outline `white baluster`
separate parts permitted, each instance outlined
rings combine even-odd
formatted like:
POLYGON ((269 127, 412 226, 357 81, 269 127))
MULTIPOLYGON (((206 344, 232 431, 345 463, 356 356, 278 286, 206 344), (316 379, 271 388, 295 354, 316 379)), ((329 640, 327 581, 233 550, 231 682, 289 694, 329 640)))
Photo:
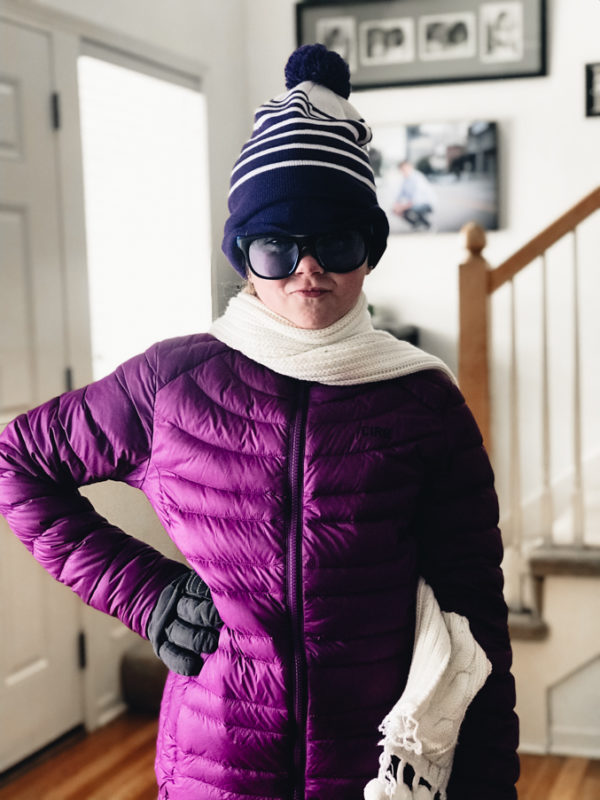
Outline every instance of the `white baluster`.
POLYGON ((577 546, 583 546, 584 538, 584 508, 583 491, 582 446, 581 397, 580 339, 579 286, 579 269, 577 227, 572 232, 573 256, 573 446, 574 474, 572 498, 573 520, 573 543, 577 546))
POLYGON ((541 296, 542 335, 541 346, 542 373, 541 378, 542 386, 541 390, 542 394, 541 400, 542 404, 541 415, 542 437, 542 526, 545 545, 551 543, 554 512, 554 508, 551 481, 551 448, 550 415, 549 366, 548 341, 548 304, 547 267, 546 252, 542 255, 541 296))
POLYGON ((511 340, 510 363, 510 497, 512 524, 512 543, 519 572, 519 596, 520 606, 523 607, 523 582, 524 578, 523 555, 521 477, 520 448, 519 402, 518 379, 518 367, 516 321, 516 292, 514 279, 510 280, 510 336, 511 340))

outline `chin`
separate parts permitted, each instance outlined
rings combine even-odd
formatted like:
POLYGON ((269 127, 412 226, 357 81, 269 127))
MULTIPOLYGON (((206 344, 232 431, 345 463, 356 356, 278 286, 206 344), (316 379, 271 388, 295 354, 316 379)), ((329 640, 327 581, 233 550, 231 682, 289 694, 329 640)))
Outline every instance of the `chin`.
POLYGON ((308 330, 318 330, 328 327, 338 320, 343 314, 341 315, 334 315, 324 316, 320 315, 316 316, 309 315, 305 315, 290 321, 297 327, 308 330))

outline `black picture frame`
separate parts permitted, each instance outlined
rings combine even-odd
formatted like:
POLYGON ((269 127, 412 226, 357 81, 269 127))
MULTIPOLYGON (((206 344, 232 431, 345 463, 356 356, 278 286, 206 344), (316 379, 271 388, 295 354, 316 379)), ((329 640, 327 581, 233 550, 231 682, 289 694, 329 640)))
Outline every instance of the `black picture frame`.
POLYGON ((340 53, 349 63, 353 90, 480 80, 534 77, 547 75, 546 38, 546 0, 369 0, 342 2, 338 0, 307 0, 296 4, 296 36, 298 45, 319 42, 340 53))
POLYGON ((600 116, 600 63, 585 64, 586 103, 585 101, 586 116, 591 117, 596 116, 600 116))

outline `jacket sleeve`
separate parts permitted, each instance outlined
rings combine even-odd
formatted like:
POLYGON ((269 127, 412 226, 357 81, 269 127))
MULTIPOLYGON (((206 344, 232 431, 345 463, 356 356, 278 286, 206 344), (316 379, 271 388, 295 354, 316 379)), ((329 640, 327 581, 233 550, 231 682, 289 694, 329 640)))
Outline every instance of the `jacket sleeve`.
POLYGON ((56 579, 71 588, 88 604, 118 618, 138 634, 145 636, 148 618, 163 587, 186 569, 184 565, 164 557, 155 549, 128 535, 99 515, 77 489, 81 486, 108 479, 126 482, 139 488, 143 484, 151 453, 156 372, 152 363, 156 350, 151 350, 119 367, 113 374, 84 388, 64 394, 15 419, 0 435, 0 511, 14 532, 45 569, 56 579))
POLYGON ((517 800, 515 785, 520 771, 516 750, 518 743, 518 720, 514 712, 515 698, 514 680, 510 672, 512 655, 508 631, 506 603, 503 596, 502 543, 498 523, 498 504, 493 482, 493 473, 476 424, 459 391, 453 386, 449 391, 451 398, 442 415, 443 449, 429 452, 431 468, 429 484, 424 501, 419 549, 420 571, 433 590, 442 610, 457 613, 467 618, 472 633, 484 650, 492 665, 492 671, 486 683, 468 708, 461 728, 448 790, 448 800, 517 800))

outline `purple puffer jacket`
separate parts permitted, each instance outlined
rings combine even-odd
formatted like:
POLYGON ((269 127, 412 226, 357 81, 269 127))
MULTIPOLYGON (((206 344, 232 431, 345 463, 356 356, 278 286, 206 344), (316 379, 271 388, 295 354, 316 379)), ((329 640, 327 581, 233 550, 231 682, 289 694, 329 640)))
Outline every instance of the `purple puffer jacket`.
POLYGON ((181 552, 208 584, 224 623, 217 652, 208 656, 199 677, 168 676, 162 705, 156 764, 161 798, 176 800, 361 800, 364 785, 378 773, 378 725, 401 694, 407 675, 413 641, 416 583, 420 573, 432 586, 442 609, 465 615, 493 665, 494 671, 469 709, 463 725, 448 794, 449 800, 506 800, 515 798, 517 725, 500 561, 501 547, 492 474, 478 431, 461 395, 442 372, 429 371, 364 386, 334 387, 305 383, 271 372, 206 334, 162 342, 99 382, 51 401, 12 422, 0 438, 0 512, 42 565, 91 605, 116 616, 142 636, 159 593, 183 568, 107 523, 78 493, 77 486, 105 479, 122 480, 143 490, 181 552))

